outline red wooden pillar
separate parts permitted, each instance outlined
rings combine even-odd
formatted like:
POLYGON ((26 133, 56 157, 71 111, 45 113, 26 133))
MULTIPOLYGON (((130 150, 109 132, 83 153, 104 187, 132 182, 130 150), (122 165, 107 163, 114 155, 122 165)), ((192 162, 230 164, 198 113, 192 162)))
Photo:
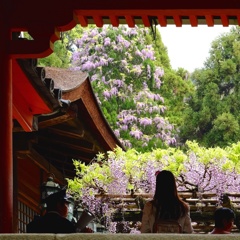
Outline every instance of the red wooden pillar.
POLYGON ((11 32, 8 26, 7 16, 9 8, 8 9, 9 5, 8 1, 2 1, 2 5, 0 4, 0 47, 0 101, 1 105, 0 116, 0 141, 1 145, 0 156, 0 189, 1 193, 0 200, 0 233, 12 233, 13 229, 13 173, 12 150, 12 71, 9 45, 11 38, 11 32))

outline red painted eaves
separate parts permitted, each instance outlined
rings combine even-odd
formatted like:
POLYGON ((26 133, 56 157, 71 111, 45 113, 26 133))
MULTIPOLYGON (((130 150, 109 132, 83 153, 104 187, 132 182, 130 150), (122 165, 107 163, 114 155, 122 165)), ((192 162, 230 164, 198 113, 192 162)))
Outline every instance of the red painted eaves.
POLYGON ((53 112, 45 103, 42 98, 32 85, 27 77, 22 70, 17 61, 13 59, 12 61, 13 77, 12 75, 13 81, 13 118, 16 119, 25 131, 33 131, 33 121, 34 115, 45 114, 53 112))

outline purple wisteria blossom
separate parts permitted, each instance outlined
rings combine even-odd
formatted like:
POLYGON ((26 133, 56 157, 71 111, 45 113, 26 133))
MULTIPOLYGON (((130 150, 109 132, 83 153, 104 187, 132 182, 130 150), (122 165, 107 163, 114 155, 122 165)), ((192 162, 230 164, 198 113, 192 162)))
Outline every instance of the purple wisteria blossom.
POLYGON ((76 41, 77 50, 73 53, 72 64, 72 69, 88 72, 94 90, 104 114, 110 125, 116 133, 122 143, 126 147, 134 147, 142 150, 165 145, 172 145, 176 144, 175 129, 164 117, 166 110, 163 97, 161 95, 160 88, 162 84, 162 78, 164 74, 164 70, 160 67, 155 65, 155 54, 153 46, 147 43, 145 36, 150 33, 148 29, 144 28, 135 28, 133 29, 122 26, 117 28, 105 26, 101 29, 95 28, 86 29, 81 38, 76 41), (156 122, 156 117, 161 117, 161 122, 156 122))
POLYGON ((111 92, 107 90, 105 90, 103 91, 103 95, 107 101, 108 98, 109 100, 111 96, 111 92))
POLYGON ((145 126, 143 127, 150 125, 152 125, 152 119, 148 118, 140 118, 139 121, 140 125, 145 126))
POLYGON ((108 163, 110 167, 110 172, 112 180, 110 184, 107 187, 107 192, 110 194, 126 194, 126 191, 128 182, 128 178, 124 172, 122 171, 125 163, 123 159, 108 158, 108 163), (118 180, 121 179, 121 181, 118 180))
POLYGON ((108 37, 104 39, 104 46, 109 46, 111 43, 111 39, 108 37))
POLYGON ((93 62, 89 61, 86 61, 83 65, 82 63, 82 67, 81 70, 84 71, 90 71, 96 67, 96 66, 93 62))
POLYGON ((113 83, 117 88, 121 88, 124 84, 124 81, 120 79, 115 79, 114 81, 113 79, 113 83))
POLYGON ((130 135, 139 140, 140 139, 142 139, 140 138, 144 135, 143 134, 139 129, 135 129, 130 131, 130 135))
POLYGON ((146 48, 141 51, 143 55, 144 60, 145 59, 148 59, 155 60, 154 54, 152 46, 146 46, 146 48))

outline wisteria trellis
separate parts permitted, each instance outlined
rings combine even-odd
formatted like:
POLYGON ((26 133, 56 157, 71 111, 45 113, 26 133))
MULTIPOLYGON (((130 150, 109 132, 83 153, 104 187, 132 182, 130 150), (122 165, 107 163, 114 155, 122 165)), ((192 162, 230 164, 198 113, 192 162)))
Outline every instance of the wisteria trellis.
POLYGON ((156 149, 151 152, 144 153, 140 153, 132 149, 125 152, 118 147, 114 152, 108 152, 108 156, 105 160, 103 154, 99 154, 97 160, 88 166, 75 159, 74 163, 77 173, 75 180, 69 180, 69 190, 76 194, 81 200, 84 205, 86 206, 100 218, 106 218, 106 226, 113 231, 115 224, 111 220, 113 210, 110 199, 106 198, 102 202, 95 195, 116 194, 123 196, 132 192, 142 194, 146 193, 153 194, 155 189, 155 173, 164 169, 170 170, 175 174, 179 191, 194 191, 198 188, 202 192, 211 192, 219 194, 226 192, 240 192, 240 143, 236 143, 225 149, 217 148, 212 148, 208 149, 201 147, 195 142, 187 142, 188 151, 183 151, 176 148, 160 149, 156 149))

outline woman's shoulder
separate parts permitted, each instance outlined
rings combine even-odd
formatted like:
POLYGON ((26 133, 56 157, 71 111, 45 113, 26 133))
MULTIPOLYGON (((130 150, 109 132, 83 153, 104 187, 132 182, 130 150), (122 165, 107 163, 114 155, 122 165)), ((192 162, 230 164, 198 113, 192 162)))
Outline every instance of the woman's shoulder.
POLYGON ((149 209, 152 208, 150 209, 154 208, 154 202, 152 199, 151 201, 147 201, 144 206, 144 209, 149 209))
POLYGON ((152 200, 148 201, 144 204, 147 206, 154 206, 154 201, 152 200))
POLYGON ((189 204, 181 200, 179 202, 182 207, 187 211, 191 210, 190 209, 190 208, 189 204))
POLYGON ((190 209, 190 205, 188 203, 184 202, 184 205, 185 209, 189 211, 190 209))

